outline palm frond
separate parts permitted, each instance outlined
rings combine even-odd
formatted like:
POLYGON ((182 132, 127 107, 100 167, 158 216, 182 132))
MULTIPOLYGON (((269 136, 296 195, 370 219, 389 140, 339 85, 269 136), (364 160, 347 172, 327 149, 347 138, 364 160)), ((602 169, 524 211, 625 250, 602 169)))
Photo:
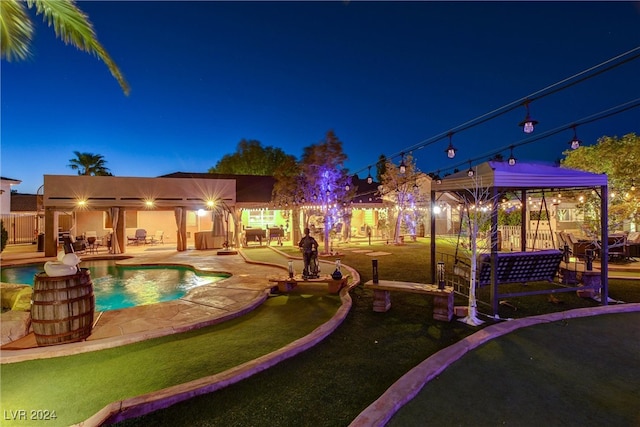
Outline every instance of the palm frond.
POLYGON ((130 88, 123 75, 116 64, 97 39, 94 29, 86 14, 78 8, 73 0, 26 0, 30 8, 35 6, 37 14, 42 14, 44 20, 50 27, 52 26, 57 36, 66 44, 70 44, 83 51, 93 54, 105 63, 113 76, 117 81, 126 95, 130 93, 130 88))
POLYGON ((16 0, 2 0, 0 3, 0 56, 10 61, 14 59, 23 60, 27 59, 31 55, 30 46, 34 30, 33 25, 27 14, 24 3, 16 0))

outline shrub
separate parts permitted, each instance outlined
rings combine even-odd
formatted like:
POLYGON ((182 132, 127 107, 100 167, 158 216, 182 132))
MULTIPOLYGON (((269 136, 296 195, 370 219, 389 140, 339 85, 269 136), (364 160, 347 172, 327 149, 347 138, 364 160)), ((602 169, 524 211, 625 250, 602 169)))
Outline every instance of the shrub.
POLYGON ((2 252, 6 246, 8 239, 8 233, 4 226, 4 225, 3 221, 0 221, 0 241, 1 239, 0 246, 0 252, 2 252))

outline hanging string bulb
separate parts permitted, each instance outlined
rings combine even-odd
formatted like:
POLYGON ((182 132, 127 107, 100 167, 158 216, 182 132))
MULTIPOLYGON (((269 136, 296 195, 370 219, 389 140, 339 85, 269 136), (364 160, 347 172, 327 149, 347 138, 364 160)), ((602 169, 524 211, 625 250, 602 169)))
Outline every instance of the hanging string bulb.
POLYGON ((525 119, 521 122, 520 121, 519 126, 523 128, 524 133, 528 134, 533 132, 535 127, 538 123, 539 122, 535 120, 530 117, 529 106, 529 101, 525 101, 523 105, 525 106, 526 110, 526 115, 525 119))
POLYGON ((436 184, 441 184, 442 182, 442 180, 440 176, 440 170, 438 170, 435 175, 435 178, 434 178, 436 182, 436 184))
POLYGON ((514 166, 516 164, 517 160, 514 156, 513 153, 513 146, 511 146, 510 149, 510 156, 508 159, 508 163, 510 166, 514 166))
POLYGON ((404 162, 404 152, 402 152, 401 155, 401 162, 399 166, 399 168, 400 174, 404 174, 406 171, 406 166, 404 162))
POLYGON ((574 131, 574 135, 572 139, 569 143, 570 147, 574 150, 579 148, 582 143, 577 137, 576 126, 577 125, 572 125, 573 131, 574 131))
POLYGON ((474 175, 475 174, 473 169, 471 165, 471 161, 469 161, 469 165, 470 165, 468 172, 467 170, 467 174, 469 177, 473 177, 474 175))
POLYGON ((447 149, 445 151, 450 159, 454 158, 457 150, 456 149, 452 144, 452 138, 453 134, 451 131, 448 135, 449 139, 449 145, 447 149))
POLYGON ((371 167, 369 164, 368 169, 367 183, 370 184, 373 182, 373 179, 370 172, 371 171, 371 167))

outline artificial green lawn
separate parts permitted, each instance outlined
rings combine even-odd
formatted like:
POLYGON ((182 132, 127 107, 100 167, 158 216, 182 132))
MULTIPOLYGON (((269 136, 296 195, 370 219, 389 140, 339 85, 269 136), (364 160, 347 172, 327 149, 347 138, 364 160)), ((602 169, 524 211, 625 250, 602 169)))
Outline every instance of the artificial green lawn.
MULTIPOLYGON (((283 426, 298 425, 345 426, 401 376, 435 352, 479 330, 457 322, 437 322, 432 319, 432 300, 421 295, 394 293, 392 297, 392 309, 386 313, 372 312, 372 294, 360 287, 351 290, 354 305, 343 324, 331 335, 315 347, 270 369, 217 392, 195 398, 138 419, 126 421, 123 425, 168 425, 283 426)), ((135 387, 148 365, 153 365, 156 357, 164 358, 165 370, 156 375, 175 377, 191 375, 183 381, 208 375, 201 367, 214 363, 211 350, 195 351, 222 340, 203 330, 96 353, 108 354, 101 363, 109 364, 111 358, 120 361, 104 374, 93 373, 94 365, 67 362, 65 371, 58 371, 52 360, 39 362, 38 368, 24 368, 25 374, 32 382, 23 386, 29 399, 14 404, 12 395, 5 388, 5 368, 12 365, 2 365, 2 409, 34 408, 30 390, 44 388, 42 395, 58 394, 63 409, 76 406, 76 396, 67 396, 66 388, 47 385, 64 376, 72 389, 81 383, 95 383, 95 391, 86 391, 86 405, 92 405, 97 396, 111 388, 118 392, 122 389, 135 387), (140 361, 131 370, 134 376, 128 379, 130 360, 140 361), (200 354, 193 363, 187 358, 192 352, 200 354), (41 380, 40 371, 51 372, 45 380, 41 380), (174 345, 165 348, 164 339, 169 339, 174 345), (173 375, 173 369, 184 373, 173 375)), ((403 246, 379 245, 364 248, 393 253, 378 257, 380 279, 428 282, 428 248, 424 242, 412 242, 403 246)), ((596 306, 596 302, 581 299, 572 294, 559 294, 563 304, 551 304, 542 297, 525 297, 514 300, 517 310, 502 306, 500 315, 517 317, 584 306, 596 306)), ((269 321, 256 317, 263 311, 271 311, 269 306, 239 319, 219 325, 221 331, 229 331, 229 345, 233 345, 241 329, 238 324, 246 320, 256 325, 247 334, 247 343, 240 350, 253 347, 255 342, 264 342, 277 348, 283 345, 260 339, 269 321)), ((315 309, 309 311, 290 303, 291 309, 282 323, 274 322, 274 340, 279 340, 278 324, 284 333, 298 333, 306 316, 313 316, 315 309)), ((612 297, 631 302, 640 302, 640 281, 610 281, 612 297)), ((345 251, 341 261, 359 270, 363 282, 371 279, 371 256, 345 251)), ((246 250, 247 256, 257 260, 286 264, 286 259, 267 248, 246 250)), ((459 397, 449 392, 442 394, 440 401, 431 404, 440 407, 452 407, 459 397)), ((97 409, 78 419, 84 419, 109 402, 123 397, 113 397, 94 404, 97 409)), ((475 425, 477 415, 471 414, 467 425, 475 425)), ((231 355, 231 365, 243 363, 231 355)), ((287 249, 292 255, 299 256, 297 249, 287 249)), ((494 405, 493 399, 486 399, 484 405, 494 405)), ((167 385, 151 385, 160 389, 167 385)), ((220 358, 232 352, 227 350, 220 358)), ((292 302, 298 297, 290 296, 292 302)))
MULTIPOLYGON (((391 310, 385 314, 372 312, 372 294, 358 286, 351 292, 353 307, 343 324, 327 339, 296 357, 222 390, 192 399, 146 416, 120 423, 125 426, 165 425, 178 426, 287 426, 296 425, 345 426, 406 372, 439 350, 479 330, 457 322, 439 322, 431 320, 432 302, 419 294, 393 293, 391 310)), ((412 242, 404 246, 383 245, 363 246, 372 250, 390 252, 394 255, 378 257, 380 277, 384 279, 426 282, 428 274, 428 253, 426 243, 412 242)), ((519 317, 532 313, 565 310, 582 306, 596 306, 596 302, 580 299, 573 293, 557 295, 565 302, 551 305, 542 295, 542 300, 536 297, 518 298, 515 302, 517 309, 513 314, 519 317)), ((444 390, 428 406, 468 414, 468 420, 458 425, 477 425, 478 415, 466 411, 462 398, 452 391, 444 390)), ((363 282, 371 279, 371 256, 344 251, 342 262, 358 269, 363 282)), ((640 282, 611 282, 611 289, 619 299, 640 302, 640 282)), ((271 262, 283 262, 271 250, 244 251, 251 258, 271 262)), ((478 406, 490 406, 496 403, 489 398, 479 400, 478 406)), ((285 248, 287 253, 298 257, 299 251, 285 248)), ((424 425, 419 418, 406 425, 424 425)), ((447 422, 432 425, 453 425, 447 422)), ((493 387, 487 381, 483 387, 493 387)))
MULTIPOLYGON (((147 393, 221 372, 278 349, 307 334, 333 316, 340 304, 338 296, 293 294, 270 298, 263 305, 247 315, 224 323, 180 334, 173 335, 106 350, 71 356, 1 365, 2 390, 1 401, 5 414, 24 409, 55 411, 56 419, 45 424, 64 426, 82 421, 95 413, 110 402, 147 393)), ((2 425, 29 425, 22 421, 12 422, 4 417, 2 425)))
POLYGON ((529 327, 495 339, 461 358, 424 387, 422 391, 393 417, 388 425, 403 427, 417 425, 445 426, 454 425, 495 426, 499 425, 520 426, 637 426, 640 421, 638 406, 640 392, 640 312, 571 319, 529 327))

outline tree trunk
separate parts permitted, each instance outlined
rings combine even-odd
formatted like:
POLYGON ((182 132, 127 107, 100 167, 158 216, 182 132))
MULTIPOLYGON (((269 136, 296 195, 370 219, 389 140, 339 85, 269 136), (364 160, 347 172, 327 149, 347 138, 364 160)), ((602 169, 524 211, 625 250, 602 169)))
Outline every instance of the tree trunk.
POLYGON ((329 213, 325 212, 323 224, 324 225, 323 229, 324 239, 324 248, 323 253, 325 254, 329 254, 330 252, 330 222, 329 213))
POLYGON ((291 221, 291 235, 293 246, 296 248, 301 238, 300 216, 301 212, 299 208, 294 208, 292 212, 291 221))
POLYGON ((470 238, 471 260, 470 288, 469 292, 468 313, 466 317, 460 319, 460 321, 473 326, 477 326, 485 323, 477 317, 476 283, 477 263, 477 238, 478 230, 477 217, 471 223, 469 233, 470 238))

